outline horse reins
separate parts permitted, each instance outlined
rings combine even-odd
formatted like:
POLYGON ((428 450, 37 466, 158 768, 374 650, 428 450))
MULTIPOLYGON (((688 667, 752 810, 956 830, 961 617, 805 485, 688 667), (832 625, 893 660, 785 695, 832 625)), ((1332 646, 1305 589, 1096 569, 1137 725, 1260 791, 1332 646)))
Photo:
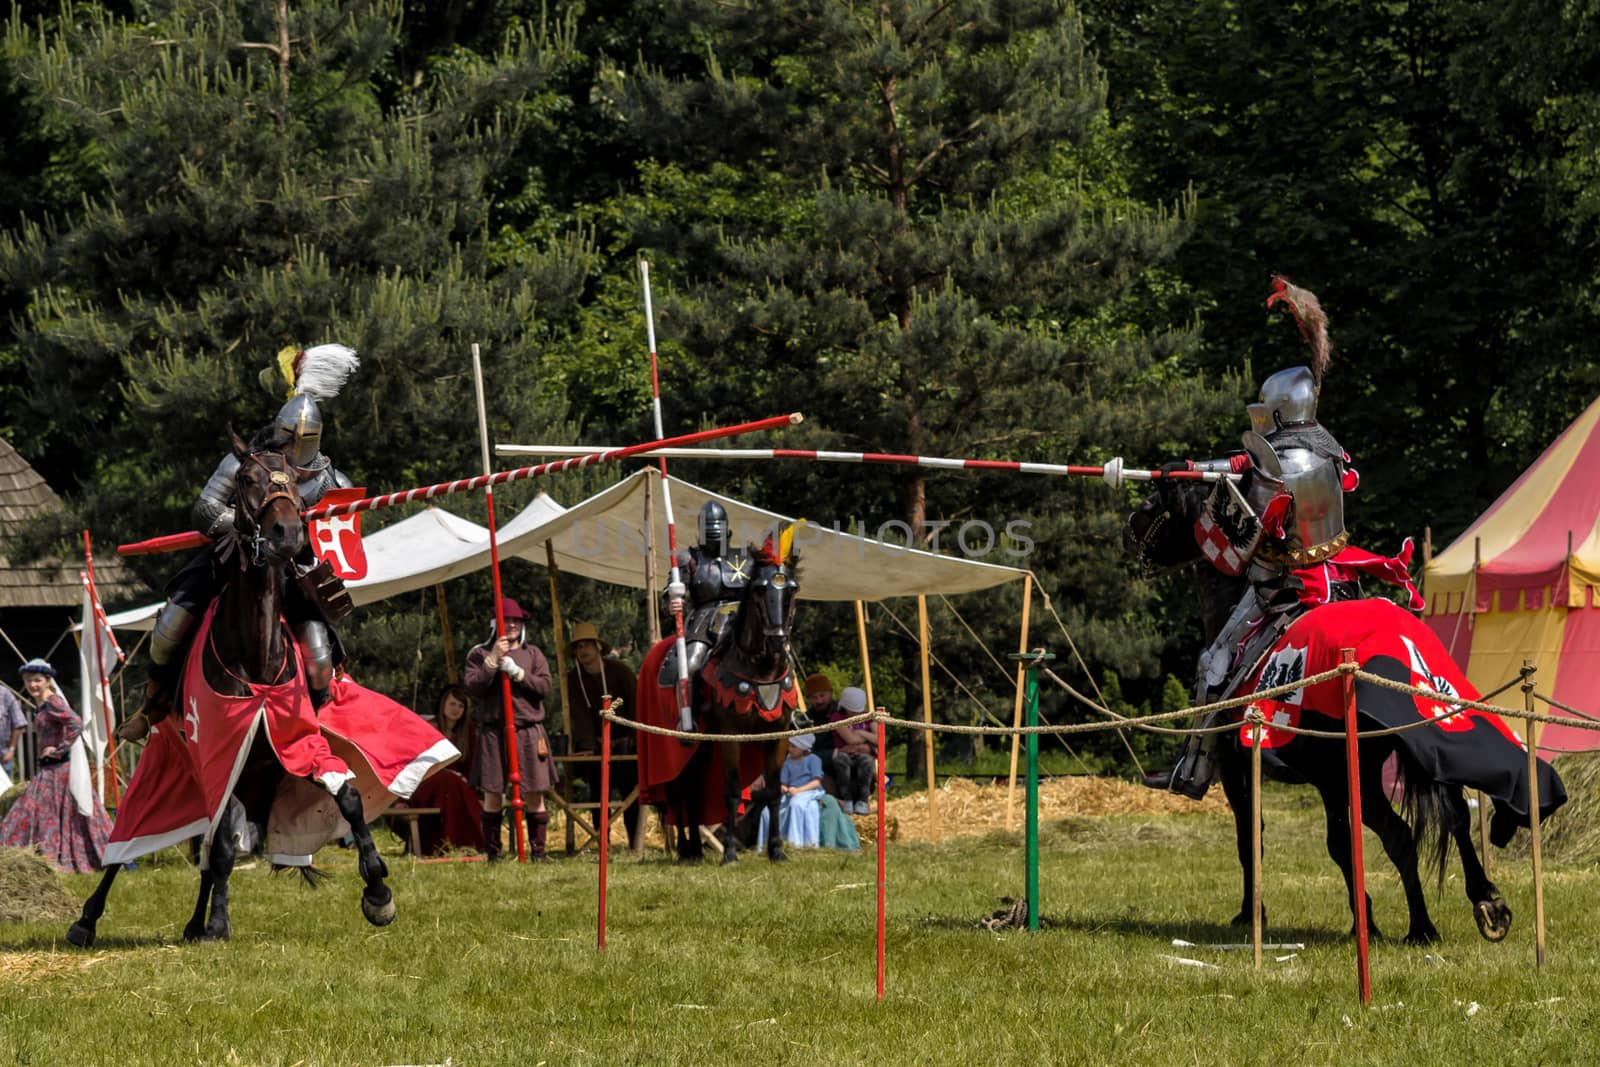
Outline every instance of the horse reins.
MULTIPOLYGON (((252 565, 259 566, 264 562, 266 539, 262 536, 259 516, 276 500, 285 498, 299 510, 299 500, 294 488, 294 482, 288 471, 287 460, 283 469, 273 470, 261 457, 262 453, 252 452, 245 457, 244 462, 253 462, 264 470, 268 477, 271 487, 261 502, 252 511, 246 509, 243 494, 239 494, 237 517, 248 520, 249 528, 247 532, 252 565)), ((236 518, 236 529, 240 526, 236 518)), ((244 556, 241 552, 241 565, 244 556)))

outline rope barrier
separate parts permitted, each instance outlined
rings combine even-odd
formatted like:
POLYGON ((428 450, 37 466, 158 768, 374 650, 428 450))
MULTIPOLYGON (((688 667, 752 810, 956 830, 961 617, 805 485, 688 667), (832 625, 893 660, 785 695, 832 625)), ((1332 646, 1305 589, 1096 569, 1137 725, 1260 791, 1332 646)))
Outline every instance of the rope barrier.
MULTIPOLYGON (((1474 709, 1503 717, 1555 724, 1600 732, 1600 720, 1536 693, 1535 697, 1556 708, 1580 716, 1579 720, 1494 705, 1481 700, 1471 700, 1400 682, 1351 667, 1340 666, 1294 682, 1203 705, 1137 717, 1121 716, 1088 700, 1048 670, 1044 672, 1087 705, 1116 718, 1117 723, 1084 723, 1013 727, 993 727, 921 722, 869 711, 832 723, 833 729, 869 721, 925 732, 991 736, 1068 735, 1131 727, 1164 734, 1201 736, 1226 732, 1240 727, 1241 719, 1209 727, 1161 728, 1157 724, 1187 717, 1203 717, 1215 711, 1245 707, 1242 722, 1296 735, 1328 739, 1344 739, 1344 731, 1328 731, 1268 722, 1260 710, 1250 705, 1329 681, 1346 674, 1381 687, 1450 704, 1452 708, 1444 714, 1401 725, 1357 732, 1360 739, 1384 737, 1432 726, 1474 709)), ((599 715, 617 725, 643 732, 682 740, 746 742, 772 740, 816 732, 814 727, 746 734, 713 734, 689 732, 640 723, 603 711, 599 715)))
POLYGON ((1600 723, 1600 718, 1558 701, 1535 691, 1534 698, 1588 722, 1595 723, 1600 723))

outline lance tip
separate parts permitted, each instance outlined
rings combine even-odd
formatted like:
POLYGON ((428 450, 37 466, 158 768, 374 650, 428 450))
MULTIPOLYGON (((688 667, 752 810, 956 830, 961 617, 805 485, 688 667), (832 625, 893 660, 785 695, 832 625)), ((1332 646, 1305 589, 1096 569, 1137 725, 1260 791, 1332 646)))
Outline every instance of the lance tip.
POLYGON ((790 425, 796 425, 804 421, 804 414, 799 412, 790 413, 789 419, 790 425))

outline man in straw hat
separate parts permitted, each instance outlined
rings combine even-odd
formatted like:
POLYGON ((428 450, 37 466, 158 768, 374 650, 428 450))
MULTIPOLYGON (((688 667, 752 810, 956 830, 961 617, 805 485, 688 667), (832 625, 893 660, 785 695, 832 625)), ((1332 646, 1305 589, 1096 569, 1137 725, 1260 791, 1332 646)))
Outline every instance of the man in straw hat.
MULTIPOLYGON (((590 755, 599 753, 600 722, 599 713, 607 696, 616 700, 616 714, 633 719, 636 688, 635 673, 623 664, 604 655, 605 646, 595 625, 583 620, 572 628, 567 650, 573 661, 566 674, 567 724, 575 755, 590 755)), ((636 763, 628 762, 612 764, 611 789, 624 795, 632 791, 637 779, 636 763)), ((580 763, 574 777, 586 782, 591 800, 599 800, 600 771, 598 763, 580 763)), ((612 734, 612 753, 620 756, 636 753, 636 737, 628 728, 614 728, 612 734)), ((639 810, 635 804, 624 813, 624 823, 632 840, 637 826, 639 810)))

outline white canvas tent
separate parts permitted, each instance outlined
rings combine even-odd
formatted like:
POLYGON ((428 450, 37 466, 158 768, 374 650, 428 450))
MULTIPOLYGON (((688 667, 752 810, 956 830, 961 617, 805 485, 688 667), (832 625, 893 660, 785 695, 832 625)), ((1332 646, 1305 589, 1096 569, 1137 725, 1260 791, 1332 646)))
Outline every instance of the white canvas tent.
MULTIPOLYGON (((568 510, 543 493, 497 531, 501 559, 517 557, 563 572, 648 591, 648 611, 655 611, 656 593, 670 570, 665 509, 659 471, 643 468, 568 510)), ((1026 652, 1032 584, 1030 570, 914 549, 840 529, 831 521, 803 526, 796 537, 802 557, 801 600, 855 602, 863 673, 869 702, 873 700, 863 605, 897 597, 916 597, 919 603, 925 720, 931 721, 925 596, 975 592, 1016 581, 1023 581, 1020 650, 1026 652)), ((346 583, 355 604, 363 605, 437 584, 491 565, 488 529, 432 506, 363 538, 369 573, 363 579, 346 583)), ((715 499, 727 509, 735 544, 760 541, 787 518, 671 476, 668 480, 681 546, 695 541, 695 518, 703 503, 715 499)), ((109 616, 112 627, 150 630, 159 602, 109 616)), ((565 642, 557 598, 553 631, 558 677, 565 680, 565 642)), ((1023 667, 1018 665, 1013 720, 1021 723, 1023 667)), ((925 734, 930 797, 933 789, 933 734, 925 734)), ((1013 737, 1011 774, 1014 792, 1018 745, 1013 737)))

